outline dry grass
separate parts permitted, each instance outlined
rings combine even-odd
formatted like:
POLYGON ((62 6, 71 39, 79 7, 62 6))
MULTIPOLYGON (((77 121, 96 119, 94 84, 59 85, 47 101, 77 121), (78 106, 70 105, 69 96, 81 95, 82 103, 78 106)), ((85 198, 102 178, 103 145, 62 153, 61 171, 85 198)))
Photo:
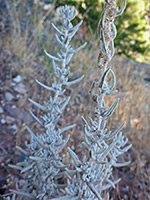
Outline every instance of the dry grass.
POLYGON ((43 49, 47 48, 51 45, 52 48, 54 48, 55 43, 52 43, 53 39, 51 34, 49 34, 49 31, 53 32, 50 25, 52 21, 52 15, 55 22, 56 18, 54 15, 54 2, 49 9, 45 11, 44 9, 37 4, 32 4, 34 5, 29 6, 29 2, 26 0, 19 1, 21 0, 4 0, 6 7, 6 17, 4 13, 3 18, 8 18, 8 25, 6 25, 10 28, 6 31, 4 27, 0 33, 2 39, 1 41, 3 48, 12 51, 16 55, 20 62, 17 67, 17 69, 20 73, 28 75, 35 72, 34 66, 39 62, 41 63, 46 59, 39 55, 43 54, 43 49), (49 20, 46 19, 49 17, 49 20))

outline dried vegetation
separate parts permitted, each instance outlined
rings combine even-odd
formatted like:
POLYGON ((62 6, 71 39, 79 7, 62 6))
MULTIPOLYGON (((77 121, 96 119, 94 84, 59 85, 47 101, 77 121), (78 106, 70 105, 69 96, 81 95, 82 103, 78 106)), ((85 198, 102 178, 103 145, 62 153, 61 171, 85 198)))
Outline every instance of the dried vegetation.
MULTIPOLYGON (((41 41, 43 41, 42 46, 51 49, 58 49, 53 40, 53 36, 48 37, 50 24, 51 20, 45 21, 49 14, 54 12, 53 5, 49 10, 45 10, 40 6, 42 16, 35 12, 37 5, 33 5, 32 9, 26 6, 27 0, 19 1, 13 1, 5 0, 5 9, 9 11, 7 16, 2 12, 1 29, 0 35, 2 39, 0 41, 1 46, 0 53, 0 82, 1 86, 0 95, 0 126, 1 130, 0 139, 0 167, 2 167, 2 171, 0 174, 0 194, 7 193, 9 188, 14 188, 15 182, 19 180, 19 187, 23 185, 23 180, 15 171, 11 170, 7 167, 8 163, 14 163, 23 157, 18 157, 18 153, 14 148, 16 144, 24 146, 24 139, 29 137, 23 128, 25 124, 30 125, 34 130, 39 129, 30 117, 28 111, 30 106, 27 102, 27 98, 31 97, 40 103, 47 97, 47 93, 34 83, 34 77, 40 77, 41 82, 46 83, 51 83, 51 77, 48 73, 51 65, 45 66, 45 58, 42 56, 41 41), (32 19, 22 31, 21 22, 27 12, 21 12, 22 7, 26 7, 31 14, 32 19), (22 77, 20 82, 15 81, 19 74, 22 77), (49 48, 48 44, 53 45, 54 48, 49 48), (46 37, 48 45, 44 43, 46 37), (11 99, 8 92, 12 95, 11 99), (16 9, 20 9, 19 13, 16 9)), ((120 169, 115 170, 115 174, 116 178, 121 176, 122 180, 118 185, 116 191, 110 191, 110 195, 111 199, 128 199, 132 200, 137 199, 142 200, 146 200, 150 199, 150 191, 149 187, 150 183, 150 103, 150 96, 149 92, 150 86, 150 66, 143 63, 138 63, 124 57, 119 56, 115 56, 110 66, 114 66, 114 70, 117 78, 117 88, 120 92, 106 101, 110 106, 119 95, 121 99, 115 113, 109 122, 110 127, 116 128, 121 122, 126 121, 126 125, 124 132, 130 140, 133 145, 132 149, 127 153, 123 159, 132 161, 130 166, 120 169)), ((95 43, 91 42, 93 47, 82 51, 74 57, 71 66, 76 73, 74 78, 85 71, 87 74, 83 82, 78 84, 73 91, 69 90, 67 92, 71 94, 72 98, 71 104, 66 108, 67 112, 64 115, 61 125, 67 125, 66 122, 71 124, 78 123, 70 140, 70 146, 78 155, 81 147, 79 141, 82 140, 81 131, 82 123, 80 117, 82 115, 86 116, 91 108, 91 101, 87 92, 93 80, 97 78, 94 69, 96 65, 97 55, 95 43), (93 65, 93 69, 89 68, 93 65)), ((53 21, 58 17, 52 15, 53 21)), ((94 40, 89 36, 89 42, 94 40)), ((4 2, 1 0, 0 3, 4 2)))

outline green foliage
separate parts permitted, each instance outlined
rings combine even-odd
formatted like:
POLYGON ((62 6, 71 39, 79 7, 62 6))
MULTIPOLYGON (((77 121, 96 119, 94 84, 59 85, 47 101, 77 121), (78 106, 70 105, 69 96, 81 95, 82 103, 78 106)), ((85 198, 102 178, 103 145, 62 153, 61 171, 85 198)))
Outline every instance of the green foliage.
MULTIPOLYGON (((115 41, 116 49, 117 47, 117 52, 120 54, 124 54, 129 57, 132 57, 139 61, 143 61, 145 55, 146 58, 146 54, 150 53, 148 49, 148 52, 147 50, 150 46, 148 43, 147 21, 146 21, 145 17, 147 2, 144 0, 137 0, 139 1, 131 0, 127 0, 126 12, 119 18, 117 19, 117 23, 118 37, 115 41)), ((148 62, 148 57, 147 60, 148 62)))

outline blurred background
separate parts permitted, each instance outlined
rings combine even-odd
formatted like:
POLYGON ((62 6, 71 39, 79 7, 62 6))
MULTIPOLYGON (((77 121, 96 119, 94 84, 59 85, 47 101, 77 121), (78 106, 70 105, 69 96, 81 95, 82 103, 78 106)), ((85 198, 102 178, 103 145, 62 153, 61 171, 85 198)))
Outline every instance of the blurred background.
MULTIPOLYGON (((100 79, 96 68, 98 53, 98 45, 99 41, 97 27, 103 8, 103 0, 4 0, 0 0, 0 169, 0 194, 4 194, 8 193, 10 188, 14 188, 17 181, 21 189, 24 183, 23 177, 17 171, 8 168, 8 164, 14 164, 25 159, 15 148, 16 144, 24 147, 24 140, 29 140, 29 136, 25 129, 26 125, 30 126, 35 132, 40 133, 43 131, 32 118, 29 113, 29 109, 35 109, 28 101, 29 97, 42 104, 43 100, 48 100, 49 94, 35 83, 35 78, 48 85, 52 84, 53 73, 51 65, 51 60, 45 56, 43 50, 45 49, 50 53, 54 55, 58 52, 59 48, 56 42, 53 29, 51 25, 52 22, 59 27, 61 27, 61 23, 59 11, 59 7, 66 4, 75 6, 78 11, 77 17, 73 22, 74 25, 83 19, 84 21, 72 42, 72 46, 75 48, 86 41, 88 45, 74 56, 70 65, 71 69, 71 80, 85 73, 85 78, 82 82, 71 88, 67 89, 67 95, 71 95, 72 99, 64 114, 62 119, 57 126, 65 126, 68 124, 77 123, 77 127, 73 131, 72 136, 68 145, 78 153, 82 157, 82 146, 83 134, 81 116, 89 117, 92 113, 93 106, 88 93, 88 90, 93 80, 100 79)), ((150 99, 150 30, 150 0, 126 0, 127 5, 125 12, 115 20, 118 34, 115 40, 115 56, 110 64, 115 72, 117 80, 116 88, 118 89, 118 93, 106 99, 107 105, 111 105, 118 96, 121 100, 119 105, 107 124, 110 129, 114 130, 124 121, 126 121, 126 125, 123 131, 125 136, 129 138, 129 143, 133 144, 133 148, 120 159, 120 161, 131 160, 131 164, 127 167, 119 168, 114 170, 114 178, 121 177, 122 181, 117 186, 116 190, 110 190, 111 199, 145 200, 150 199, 150 99)), ((38 110, 34 110, 37 116, 41 115, 38 110)), ((68 155, 64 160, 69 159, 68 155)), ((117 1, 119 6, 121 1, 117 1)), ((65 148, 63 152, 67 152, 65 148)))

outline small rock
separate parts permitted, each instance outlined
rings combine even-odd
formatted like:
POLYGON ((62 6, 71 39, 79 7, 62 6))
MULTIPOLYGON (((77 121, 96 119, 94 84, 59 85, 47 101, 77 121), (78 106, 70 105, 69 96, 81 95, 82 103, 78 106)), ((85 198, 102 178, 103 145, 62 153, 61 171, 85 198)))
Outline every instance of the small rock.
POLYGON ((13 86, 15 86, 17 84, 13 82, 12 81, 10 85, 13 86))
POLYGON ((30 112, 26 112, 25 110, 22 110, 20 116, 19 117, 22 123, 27 123, 28 121, 31 122, 33 121, 33 119, 29 113, 30 112))
POLYGON ((1 119, 1 123, 4 124, 6 123, 6 120, 5 119, 1 119))
POLYGON ((5 92, 5 98, 7 101, 11 101, 14 97, 10 92, 5 92))
POLYGON ((16 98, 19 98, 21 96, 18 94, 17 93, 16 98))
POLYGON ((2 107, 0 105, 0 113, 1 115, 4 111, 2 107))
POLYGON ((12 109, 16 109, 17 108, 16 105, 12 105, 11 107, 12 109))
POLYGON ((12 80, 17 83, 21 82, 22 78, 20 75, 18 75, 12 80))
POLYGON ((19 93, 21 94, 25 94, 27 91, 25 85, 21 83, 20 83, 14 87, 14 90, 19 93))
POLYGON ((10 127, 13 131, 17 132, 18 130, 18 126, 15 124, 14 124, 10 127))
POLYGON ((17 118, 18 114, 17 107, 16 109, 15 105, 11 106, 10 105, 6 105, 4 108, 4 111, 9 115, 14 118, 17 118))
POLYGON ((6 123, 8 124, 12 124, 15 120, 13 117, 7 116, 6 117, 6 123))

